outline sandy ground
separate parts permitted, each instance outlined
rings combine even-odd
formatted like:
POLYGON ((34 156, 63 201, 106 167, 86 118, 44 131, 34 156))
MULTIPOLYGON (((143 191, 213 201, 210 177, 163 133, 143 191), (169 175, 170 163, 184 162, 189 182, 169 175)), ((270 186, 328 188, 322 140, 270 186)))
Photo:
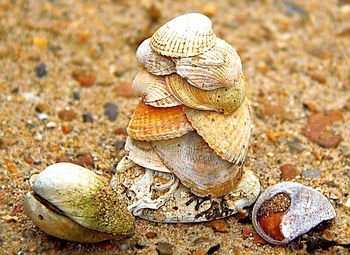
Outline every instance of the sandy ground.
MULTIPOLYGON (((286 1, 220 1, 220 3, 195 1, 132 1, 104 0, 96 1, 50 0, 17 1, 1 0, 0 5, 0 247, 0 254, 157 254, 156 247, 162 241, 171 244, 174 249, 173 254, 206 254, 216 250, 215 254, 294 254, 303 252, 303 245, 299 239, 284 247, 258 243, 252 235, 251 224, 238 222, 235 216, 226 220, 228 230, 223 233, 214 232, 212 228, 199 224, 161 225, 138 220, 136 233, 131 239, 93 244, 85 244, 62 241, 47 235, 34 226, 23 211, 23 198, 28 189, 28 176, 39 172, 62 156, 73 157, 81 152, 89 152, 93 156, 95 167, 91 167, 92 171, 110 178, 116 164, 125 152, 115 149, 127 138, 118 131, 126 126, 138 99, 120 96, 119 86, 131 81, 137 70, 135 51, 138 44, 154 32, 156 28, 168 20, 184 12, 201 11, 212 16, 214 31, 237 49, 242 58, 248 83, 247 92, 252 105, 253 135, 246 165, 259 176, 263 189, 281 181, 279 168, 286 164, 293 164, 297 170, 296 181, 313 187, 325 194, 336 208, 337 216, 330 224, 309 233, 342 243, 350 243, 350 208, 344 205, 349 198, 350 174, 350 71, 350 6, 344 1, 297 1, 293 3, 286 1), (323 111, 332 109, 341 111, 342 119, 334 128, 343 138, 336 148, 324 148, 308 140, 303 134, 303 128, 314 111, 323 111), (90 87, 82 87, 72 76, 72 72, 79 70, 96 77, 96 83, 90 87), (109 120, 104 113, 105 103, 114 103, 118 109, 118 118, 114 121, 109 120), (77 114, 71 122, 61 120, 57 113, 64 109, 72 110, 77 114), (305 170, 319 169, 320 174, 313 178, 305 178, 305 170), (41 63, 45 65, 47 74, 39 79, 36 68, 41 63), (83 122, 83 113, 90 113, 94 122, 83 122)), ((346 254, 347 250, 334 246, 328 251, 317 250, 316 254, 346 254)))

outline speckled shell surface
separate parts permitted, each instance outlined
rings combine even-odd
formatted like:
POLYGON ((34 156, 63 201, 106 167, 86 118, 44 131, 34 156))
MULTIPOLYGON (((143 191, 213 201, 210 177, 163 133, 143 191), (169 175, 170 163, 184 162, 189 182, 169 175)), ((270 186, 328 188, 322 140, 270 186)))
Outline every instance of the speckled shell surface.
POLYGON ((176 72, 176 68, 174 62, 170 59, 157 53, 151 48, 150 43, 150 38, 144 40, 139 46, 136 52, 136 56, 137 62, 141 65, 149 72, 155 75, 168 75, 176 72))
POLYGON ((194 193, 201 196, 210 195, 215 197, 224 195, 230 192, 240 179, 241 175, 240 166, 228 162, 222 159, 218 156, 215 153, 196 132, 191 132, 183 136, 177 138, 152 142, 153 148, 170 171, 178 177, 182 184, 188 188, 194 193))
POLYGON ((239 56, 233 47, 223 40, 217 38, 216 44, 212 49, 197 56, 184 58, 174 59, 176 66, 176 72, 188 81, 191 85, 204 90, 211 90, 223 87, 229 87, 234 86, 238 79, 239 79, 242 72, 242 64, 239 56))
POLYGON ((322 222, 322 221, 329 220, 335 217, 336 213, 333 207, 326 197, 316 190, 310 187, 294 182, 282 182, 267 189, 262 193, 255 203, 252 213, 253 226, 260 236, 269 242, 274 244, 281 245, 288 243, 297 237, 305 233, 322 222), (286 240, 280 241, 276 240, 267 235, 258 223, 258 212, 263 203, 269 200, 276 195, 281 193, 286 194, 290 199, 291 203, 290 206, 281 219, 280 230, 286 240))
POLYGON ((214 111, 221 112, 226 114, 230 114, 236 111, 241 105, 245 98, 245 79, 242 74, 235 84, 235 85, 229 88, 221 88, 213 90, 203 90, 193 86, 188 83, 185 79, 178 75, 174 74, 165 77, 167 86, 168 86, 169 90, 177 100, 188 107, 200 110, 214 111))
POLYGON ((144 69, 141 69, 137 74, 134 79, 132 85, 134 92, 141 97, 144 103, 156 107, 169 107, 181 105, 181 103, 174 98, 168 89, 164 77, 151 74, 144 69))
POLYGON ((251 123, 250 119, 249 106, 247 100, 246 100, 237 111, 230 115, 226 115, 215 112, 203 111, 197 110, 187 107, 182 107, 188 119, 193 127, 204 140, 208 143, 209 147, 213 149, 217 155, 230 162, 236 164, 242 164, 245 159, 249 145, 250 135, 250 127, 251 123))
POLYGON ((178 106, 166 108, 160 108, 149 106, 141 101, 136 108, 127 128, 128 135, 132 138, 136 140, 150 141, 157 140, 161 140, 179 137, 193 130, 193 129, 190 123, 187 119, 186 116, 182 110, 181 106, 178 106))
POLYGON ((216 37, 212 29, 212 24, 209 18, 199 13, 189 13, 177 17, 163 25, 152 35, 150 44, 153 50, 162 55, 172 57, 187 57, 194 56, 207 51, 216 45, 216 37))

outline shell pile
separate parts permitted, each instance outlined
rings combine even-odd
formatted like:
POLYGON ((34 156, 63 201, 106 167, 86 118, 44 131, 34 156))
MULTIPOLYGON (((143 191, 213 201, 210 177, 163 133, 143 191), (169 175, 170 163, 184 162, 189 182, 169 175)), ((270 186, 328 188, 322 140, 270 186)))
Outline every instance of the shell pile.
POLYGON ((175 18, 159 28, 152 36, 141 43, 136 52, 136 57, 140 68, 133 82, 133 89, 141 97, 141 101, 136 108, 128 126, 128 137, 125 148, 128 153, 117 166, 118 173, 113 177, 112 184, 120 196, 125 196, 134 215, 148 220, 160 222, 199 222, 222 218, 233 214, 252 204, 256 199, 260 191, 260 183, 251 171, 247 170, 243 166, 249 145, 250 131, 250 118, 248 101, 245 96, 246 81, 242 72, 242 64, 239 56, 234 48, 222 39, 217 38, 212 29, 212 23, 208 17, 197 13, 190 13, 175 18))

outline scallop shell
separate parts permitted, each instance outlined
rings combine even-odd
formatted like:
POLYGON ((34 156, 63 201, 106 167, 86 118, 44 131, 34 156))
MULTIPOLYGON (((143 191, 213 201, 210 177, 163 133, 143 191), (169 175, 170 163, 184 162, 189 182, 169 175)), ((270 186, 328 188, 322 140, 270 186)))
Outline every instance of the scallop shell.
POLYGON ((230 192, 240 179, 241 175, 241 167, 230 163, 222 159, 218 156, 215 153, 196 132, 191 132, 181 137, 160 141, 151 142, 154 149, 161 159, 171 172, 175 174, 180 180, 182 184, 190 189, 194 193, 201 196, 207 195, 211 195, 216 197, 224 195, 230 192))
POLYGON ((238 109, 244 100, 245 96, 245 79, 242 74, 235 85, 229 88, 221 88, 213 90, 203 90, 195 87, 189 84, 185 79, 178 75, 174 74, 165 77, 167 86, 168 86, 169 90, 178 101, 187 106, 193 108, 200 110, 204 110, 221 112, 227 114, 232 113, 238 109))
POLYGON ((177 17, 160 27, 152 36, 150 44, 153 50, 162 55, 172 57, 188 57, 197 55, 207 51, 213 47, 216 43, 216 37, 212 29, 212 24, 209 18, 204 15, 197 13, 189 13, 177 17))
POLYGON ((158 171, 169 173, 169 171, 159 157, 154 151, 151 144, 149 142, 134 140, 129 137, 128 137, 126 141, 125 148, 126 151, 129 152, 128 158, 138 165, 146 168, 158 171))
POLYGON ((216 45, 208 51, 197 56, 177 59, 175 59, 177 73, 188 81, 192 85, 198 88, 206 90, 211 90, 223 87, 230 87, 234 85, 239 78, 242 72, 242 64, 239 56, 233 47, 223 40, 217 38, 216 45))
POLYGON ((145 103, 141 101, 136 108, 128 126, 127 131, 128 135, 132 138, 136 140, 148 141, 168 139, 172 138, 179 137, 193 130, 192 126, 187 119, 186 116, 182 110, 181 106, 178 106, 166 108, 158 108, 146 105, 145 103))
POLYGON ((291 241, 297 237, 307 232, 319 224, 323 221, 332 219, 337 215, 333 207, 326 197, 316 190, 310 187, 300 184, 292 182, 282 182, 267 189, 261 194, 253 208, 252 215, 253 226, 260 236, 264 238, 268 242, 279 245, 283 245, 291 241), (277 240, 268 235, 261 226, 259 222, 259 211, 263 204, 270 200, 278 194, 285 194, 290 200, 289 208, 283 212, 279 226, 280 231, 285 240, 277 240))
POLYGON ((151 48, 150 43, 150 38, 149 38, 145 40, 139 45, 139 46, 136 52, 136 58, 139 64, 146 68, 147 71, 155 75, 168 75, 172 73, 176 73, 176 68, 174 63, 172 60, 157 53, 151 48))
POLYGON ((136 76, 133 81, 132 86, 135 93, 142 97, 142 100, 146 103, 144 104, 150 105, 156 107, 169 107, 181 105, 181 103, 174 98, 168 89, 165 81, 164 77, 162 77, 151 74, 144 69, 141 69, 136 76))
POLYGON ((249 146, 250 134, 250 119, 249 106, 247 100, 245 100, 239 109, 231 115, 226 115, 215 112, 202 111, 186 107, 182 107, 188 119, 193 127, 204 140, 215 152, 218 155, 222 158, 234 164, 243 164, 249 146))

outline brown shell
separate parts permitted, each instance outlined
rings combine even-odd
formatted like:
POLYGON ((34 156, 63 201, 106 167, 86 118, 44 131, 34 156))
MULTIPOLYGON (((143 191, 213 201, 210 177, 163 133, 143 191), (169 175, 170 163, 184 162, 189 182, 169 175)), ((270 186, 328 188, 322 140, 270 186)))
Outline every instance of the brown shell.
POLYGON ((223 40, 217 38, 216 44, 212 49, 197 56, 177 59, 175 59, 177 73, 188 81, 192 85, 201 89, 207 90, 211 90, 223 87, 232 87, 242 72, 242 64, 239 56, 233 47, 223 40))
POLYGON ((240 166, 228 162, 222 159, 218 156, 215 153, 196 132, 191 132, 181 137, 160 141, 154 141, 152 144, 156 152, 170 171, 178 177, 183 185, 189 188, 194 194, 201 196, 209 195, 217 197, 228 194, 239 180, 241 176, 240 166))
POLYGON ((215 112, 201 111, 187 107, 184 107, 184 111, 188 119, 191 123, 193 127, 198 133, 219 156, 224 159, 235 164, 243 164, 249 146, 250 134, 250 122, 249 106, 246 99, 239 109, 234 113, 230 115, 225 115, 215 112))
POLYGON ((232 87, 228 88, 221 88, 213 90, 203 90, 193 86, 188 83, 185 79, 180 76, 176 74, 174 74, 165 77, 167 86, 168 86, 169 90, 178 101, 187 106, 193 108, 200 110, 204 110, 221 112, 226 114, 230 114, 236 111, 240 106, 244 100, 246 91, 245 88, 245 77, 241 74, 238 80, 232 87))
POLYGON ((134 79, 132 85, 133 89, 137 95, 141 96, 142 100, 148 105, 156 107, 170 107, 180 105, 182 104, 174 98, 168 89, 165 82, 165 78, 161 76, 157 76, 150 73, 145 70, 147 69, 141 69, 137 74, 134 79))
POLYGON ((179 137, 193 130, 192 126, 187 119, 186 116, 182 110, 181 106, 170 107, 166 108, 159 108, 146 105, 145 103, 141 101, 136 108, 128 126, 127 131, 128 135, 132 138, 136 140, 150 141, 168 139, 172 138, 179 137))
POLYGON ((155 32, 151 38, 151 42, 150 44, 153 50, 162 55, 172 57, 188 57, 197 55, 207 51, 215 45, 216 41, 216 37, 212 29, 212 24, 209 18, 204 15, 197 13, 189 13, 177 17, 163 25, 155 32))

